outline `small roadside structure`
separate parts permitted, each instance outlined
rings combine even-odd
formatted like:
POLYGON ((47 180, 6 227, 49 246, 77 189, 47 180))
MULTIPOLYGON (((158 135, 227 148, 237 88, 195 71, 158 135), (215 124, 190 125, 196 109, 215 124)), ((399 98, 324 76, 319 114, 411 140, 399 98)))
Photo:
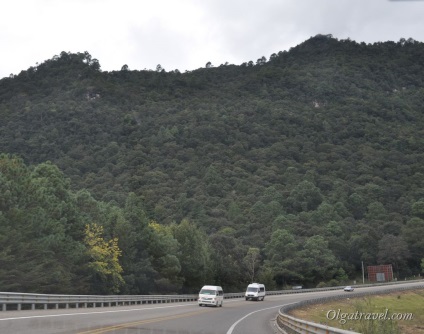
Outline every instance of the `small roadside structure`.
POLYGON ((368 280, 371 282, 388 282, 393 280, 393 269, 391 264, 387 264, 389 265, 384 265, 368 266, 367 268, 368 276, 368 280))

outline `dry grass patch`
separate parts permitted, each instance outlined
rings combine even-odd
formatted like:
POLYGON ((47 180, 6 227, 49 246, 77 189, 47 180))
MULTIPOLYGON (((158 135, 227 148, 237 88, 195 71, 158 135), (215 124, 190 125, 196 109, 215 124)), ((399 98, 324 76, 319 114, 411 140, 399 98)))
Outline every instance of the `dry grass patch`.
POLYGON ((367 334, 424 334, 424 290, 410 290, 412 291, 397 292, 382 295, 356 298, 347 297, 346 299, 323 304, 315 304, 291 311, 291 315, 298 318, 330 326, 367 334))

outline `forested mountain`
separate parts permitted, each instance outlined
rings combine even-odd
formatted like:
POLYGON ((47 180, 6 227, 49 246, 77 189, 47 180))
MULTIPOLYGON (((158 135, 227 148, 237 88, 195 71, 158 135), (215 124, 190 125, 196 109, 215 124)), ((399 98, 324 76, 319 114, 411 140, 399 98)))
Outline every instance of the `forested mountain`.
POLYGON ((120 71, 106 72, 88 52, 74 54, 65 52, 19 74, 0 80, 0 213, 0 282, 0 290, 13 291, 88 293, 141 293, 194 292, 204 283, 220 283, 227 291, 243 289, 251 280, 264 282, 270 289, 295 284, 310 286, 341 284, 361 276, 361 265, 393 264, 397 278, 420 274, 424 251, 424 44, 412 39, 368 44, 336 39, 329 35, 318 35, 291 49, 239 65, 206 66, 190 72, 167 71, 159 65, 155 71, 132 71, 125 64, 120 71))

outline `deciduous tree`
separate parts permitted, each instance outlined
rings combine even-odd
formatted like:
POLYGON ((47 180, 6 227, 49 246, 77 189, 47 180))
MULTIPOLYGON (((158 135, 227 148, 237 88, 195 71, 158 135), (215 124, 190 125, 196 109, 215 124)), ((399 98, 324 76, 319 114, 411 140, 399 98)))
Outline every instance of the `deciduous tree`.
POLYGON ((92 272, 93 283, 100 294, 101 293, 118 293, 124 282, 121 275, 123 270, 119 262, 119 258, 121 255, 121 251, 118 246, 118 238, 113 238, 106 241, 103 235, 103 227, 95 223, 86 226, 84 241, 87 247, 87 251, 90 258, 88 265, 92 272))

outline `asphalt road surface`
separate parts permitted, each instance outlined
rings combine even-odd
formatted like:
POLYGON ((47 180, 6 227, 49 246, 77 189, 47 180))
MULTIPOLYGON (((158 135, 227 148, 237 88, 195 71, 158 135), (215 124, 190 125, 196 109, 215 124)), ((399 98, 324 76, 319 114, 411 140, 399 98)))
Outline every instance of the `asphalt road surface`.
MULTIPOLYGON (((274 296, 266 296, 265 301, 246 301, 242 299, 225 299, 223 307, 200 307, 195 303, 191 302, 170 304, 151 304, 97 308, 91 308, 43 310, 13 311, 0 312, 0 334, 58 334, 62 333, 97 334, 110 333, 121 334, 276 334, 275 321, 279 308, 284 305, 303 300, 343 294, 347 297, 353 296, 357 292, 371 290, 375 291, 398 287, 399 285, 394 286, 378 286, 367 288, 356 288, 354 293, 340 290, 300 293, 274 296)), ((420 283, 405 283, 405 286, 418 285, 424 286, 424 282, 420 283)))

